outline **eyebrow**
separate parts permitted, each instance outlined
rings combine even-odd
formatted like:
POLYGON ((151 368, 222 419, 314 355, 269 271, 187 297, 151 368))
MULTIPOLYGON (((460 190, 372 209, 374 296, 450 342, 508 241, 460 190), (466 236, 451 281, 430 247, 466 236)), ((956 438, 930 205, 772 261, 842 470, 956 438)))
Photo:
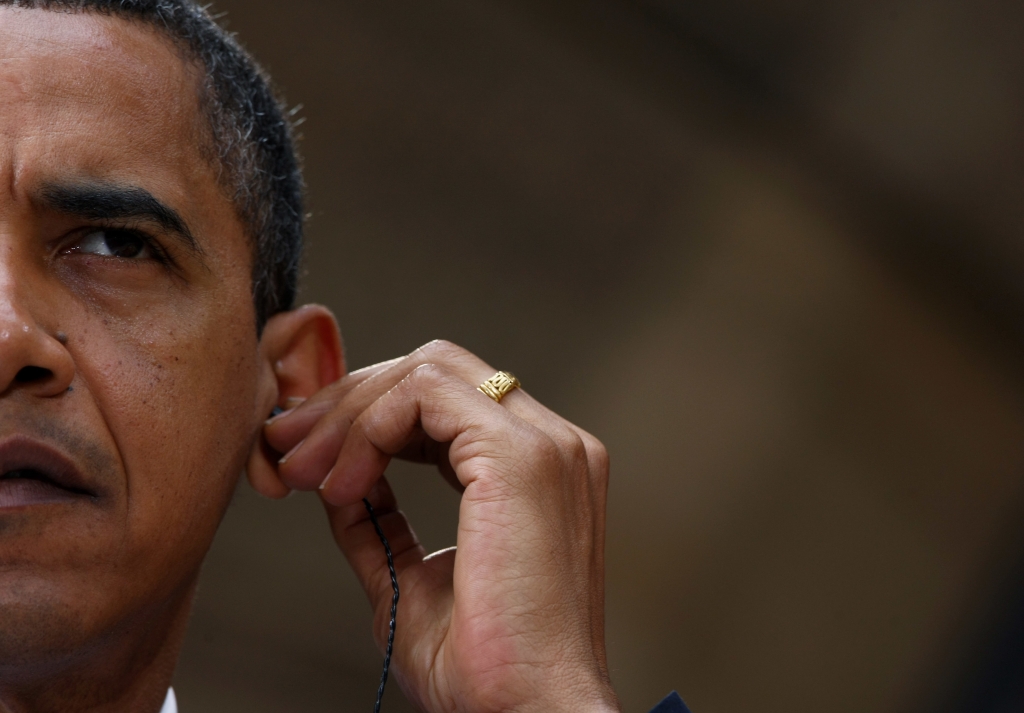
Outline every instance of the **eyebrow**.
POLYGON ((50 184, 43 186, 42 201, 45 206, 57 212, 93 220, 119 220, 132 219, 149 221, 158 225, 179 241, 186 249, 199 256, 203 251, 185 221, 177 211, 161 202, 145 189, 135 186, 128 186, 97 181, 96 183, 50 184))

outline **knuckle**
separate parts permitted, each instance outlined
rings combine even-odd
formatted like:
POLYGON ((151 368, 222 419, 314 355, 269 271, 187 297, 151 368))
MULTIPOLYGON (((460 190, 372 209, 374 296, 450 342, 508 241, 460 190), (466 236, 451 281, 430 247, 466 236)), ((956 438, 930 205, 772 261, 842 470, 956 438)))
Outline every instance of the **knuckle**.
POLYGON ((529 435, 531 449, 535 456, 545 463, 548 464, 558 463, 561 459, 561 449, 556 441, 548 434, 535 428, 530 430, 529 435))
POLYGON ((438 339, 425 344, 415 351, 427 361, 444 360, 456 358, 463 356, 467 352, 463 348, 447 340, 438 339))
POLYGON ((442 381, 447 378, 448 374, 447 370, 443 367, 433 362, 419 365, 411 371, 404 381, 420 386, 434 385, 442 381))
POLYGON ((585 447, 586 457, 590 468, 597 477, 604 473, 606 479, 610 465, 610 461, 607 449, 603 442, 588 432, 580 428, 576 428, 577 433, 581 439, 585 447))
POLYGON ((590 473, 592 482, 603 490, 606 490, 610 481, 610 470, 606 452, 603 457, 599 457, 591 462, 590 473))
POLYGON ((590 478, 591 483, 601 492, 606 492, 610 481, 610 471, 604 464, 592 463, 589 470, 590 478))
POLYGON ((587 452, 594 469, 604 474, 606 478, 610 467, 610 459, 608 451, 603 443, 592 437, 587 445, 587 452))
POLYGON ((580 435, 571 429, 567 428, 560 439, 564 451, 568 459, 572 462, 586 462, 588 458, 587 448, 583 439, 580 435))

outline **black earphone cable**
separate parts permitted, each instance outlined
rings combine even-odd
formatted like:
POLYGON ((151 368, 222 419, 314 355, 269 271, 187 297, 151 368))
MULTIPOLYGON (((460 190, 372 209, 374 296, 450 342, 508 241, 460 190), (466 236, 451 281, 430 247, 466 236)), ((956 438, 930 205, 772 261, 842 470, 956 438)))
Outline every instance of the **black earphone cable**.
MULTIPOLYGON (((371 522, 384 548, 387 560, 393 592, 389 625, 389 630, 381 678, 377 693, 374 709, 374 713, 380 713, 381 704, 389 672, 395 635, 397 607, 400 595, 399 586, 389 543, 378 522, 374 509, 368 499, 363 498, 363 502, 367 510, 371 522)), ((275 407, 271 414, 271 418, 283 414, 283 409, 275 407)))
POLYGON ((385 653, 383 668, 373 713, 380 713, 381 704, 388 676, 392 654, 396 628, 396 616, 400 592, 392 554, 389 544, 378 522, 374 509, 368 499, 364 499, 363 501, 376 532, 384 548, 387 560, 393 592, 390 615, 388 638, 385 653))

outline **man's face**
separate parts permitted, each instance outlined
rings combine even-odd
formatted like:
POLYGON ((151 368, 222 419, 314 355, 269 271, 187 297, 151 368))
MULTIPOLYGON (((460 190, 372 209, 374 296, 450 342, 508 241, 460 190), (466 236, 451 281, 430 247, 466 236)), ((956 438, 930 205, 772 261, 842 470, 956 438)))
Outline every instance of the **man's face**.
POLYGON ((174 625, 243 465, 252 436, 265 416, 257 397, 259 363, 251 294, 250 243, 208 160, 203 157, 203 123, 198 108, 196 72, 170 43, 149 28, 105 16, 4 8, 0 10, 0 636, 0 670, 73 654, 102 633, 132 628, 132 621, 174 625))

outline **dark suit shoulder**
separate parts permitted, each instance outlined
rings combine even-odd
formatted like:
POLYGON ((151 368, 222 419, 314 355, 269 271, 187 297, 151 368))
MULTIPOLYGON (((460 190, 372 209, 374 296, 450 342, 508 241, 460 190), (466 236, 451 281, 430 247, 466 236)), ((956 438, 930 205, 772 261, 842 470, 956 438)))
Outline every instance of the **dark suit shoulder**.
POLYGON ((677 692, 673 692, 652 709, 650 713, 691 713, 680 697, 677 692))

